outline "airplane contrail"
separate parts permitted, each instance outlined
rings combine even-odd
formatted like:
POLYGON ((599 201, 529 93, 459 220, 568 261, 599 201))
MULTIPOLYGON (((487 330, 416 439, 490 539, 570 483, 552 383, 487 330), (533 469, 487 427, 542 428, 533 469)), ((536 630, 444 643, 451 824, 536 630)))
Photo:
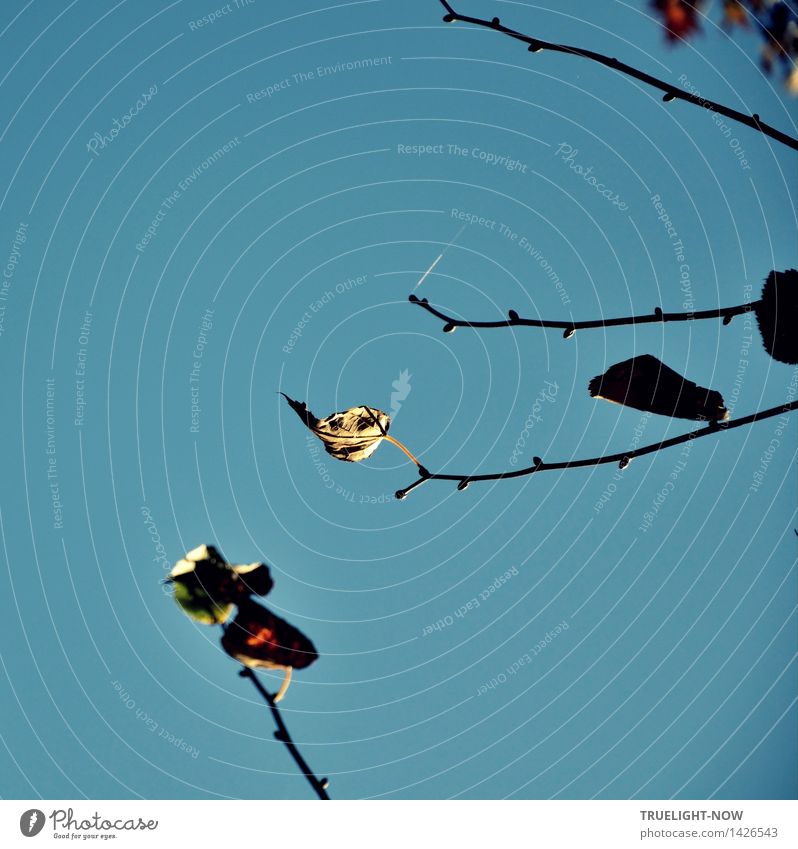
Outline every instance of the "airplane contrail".
POLYGON ((443 257, 447 251, 456 241, 465 229, 468 224, 464 224, 450 242, 446 244, 443 251, 436 258, 430 266, 424 273, 414 288, 414 290, 418 288, 443 257))
POLYGON ((419 287, 441 259, 442 259, 444 253, 440 253, 436 258, 430 266, 424 273, 414 288, 415 289, 419 287))

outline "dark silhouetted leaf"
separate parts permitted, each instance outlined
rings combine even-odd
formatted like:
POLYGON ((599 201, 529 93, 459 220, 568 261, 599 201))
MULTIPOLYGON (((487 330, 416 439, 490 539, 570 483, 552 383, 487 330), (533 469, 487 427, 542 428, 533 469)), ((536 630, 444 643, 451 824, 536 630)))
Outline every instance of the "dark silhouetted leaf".
POLYGON ((174 587, 174 598, 183 611, 193 619, 204 624, 218 624, 226 621, 232 613, 235 604, 247 599, 251 594, 266 595, 273 585, 268 566, 262 563, 256 563, 234 566, 226 562, 214 546, 202 545, 186 554, 185 558, 177 562, 167 579, 174 587))
POLYGON ((251 595, 263 596, 267 595, 273 587, 273 581, 271 577, 269 567, 263 563, 258 562, 250 564, 234 565, 231 567, 238 577, 239 581, 237 587, 238 593, 244 592, 251 595))
POLYGON ((728 419, 728 411, 719 392, 701 387, 686 379, 651 355, 642 355, 612 366, 602 375, 593 378, 588 386, 591 396, 638 409, 667 416, 697 420, 718 421, 728 419))
POLYGON ((761 298, 754 306, 764 347, 773 358, 781 362, 798 365, 798 327, 796 327, 796 317, 798 313, 798 271, 790 269, 783 272, 771 271, 764 285, 761 298))
POLYGON ((318 653, 309 639, 296 628, 267 609, 251 600, 246 600, 239 605, 239 611, 235 618, 225 629, 221 642, 223 649, 232 657, 244 665, 253 668, 306 668, 318 658, 318 653))

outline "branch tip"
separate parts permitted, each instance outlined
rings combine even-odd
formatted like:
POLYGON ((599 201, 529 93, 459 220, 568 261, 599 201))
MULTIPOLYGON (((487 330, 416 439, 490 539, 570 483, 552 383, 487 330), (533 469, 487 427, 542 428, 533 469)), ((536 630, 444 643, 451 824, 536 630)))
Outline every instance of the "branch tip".
POLYGON ((619 469, 625 469, 633 459, 650 454, 709 435, 716 435, 726 431, 798 409, 798 399, 775 407, 759 411, 731 421, 710 421, 702 428, 625 452, 584 459, 571 459, 563 461, 546 463, 538 456, 533 456, 533 465, 526 468, 494 473, 476 474, 457 474, 435 473, 426 478, 420 478, 404 489, 396 492, 397 499, 402 500, 414 489, 427 480, 444 480, 456 482, 458 491, 463 491, 470 483, 497 480, 506 480, 528 476, 539 471, 560 471, 597 466, 616 462, 619 469))
POLYGON ((449 23, 457 20, 473 25, 495 30, 514 39, 528 43, 528 50, 535 53, 545 49, 587 59, 633 78, 663 92, 662 100, 666 103, 676 99, 710 111, 718 113, 765 135, 793 149, 798 151, 798 139, 787 134, 761 121, 759 115, 755 113, 751 115, 703 98, 696 94, 675 88, 672 83, 657 78, 635 67, 620 61, 615 57, 610 57, 592 50, 545 41, 524 34, 502 25, 499 18, 486 19, 459 15, 447 0, 440 0, 446 11, 442 21, 449 23))
POLYGON ((721 319, 743 313, 755 308, 761 301, 723 308, 685 312, 665 312, 658 306, 648 313, 615 318, 605 318, 584 321, 535 319, 521 317, 516 310, 508 310, 506 320, 468 320, 454 317, 431 305, 426 298, 420 299, 411 297, 410 301, 428 312, 443 322, 443 332, 452 333, 456 327, 466 327, 472 329, 505 328, 516 326, 555 329, 563 330, 563 338, 569 339, 576 330, 595 329, 604 329, 620 326, 664 322, 721 319))

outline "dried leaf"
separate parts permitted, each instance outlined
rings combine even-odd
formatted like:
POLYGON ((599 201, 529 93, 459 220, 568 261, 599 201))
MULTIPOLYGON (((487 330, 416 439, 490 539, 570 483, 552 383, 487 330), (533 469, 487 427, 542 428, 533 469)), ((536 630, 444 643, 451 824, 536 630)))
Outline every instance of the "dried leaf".
POLYGON ((374 407, 364 406, 353 407, 342 412, 337 412, 323 419, 317 419, 307 408, 305 402, 297 402, 280 392, 303 422, 322 442, 327 452, 337 459, 352 462, 360 462, 373 454, 387 433, 390 426, 390 416, 374 407))

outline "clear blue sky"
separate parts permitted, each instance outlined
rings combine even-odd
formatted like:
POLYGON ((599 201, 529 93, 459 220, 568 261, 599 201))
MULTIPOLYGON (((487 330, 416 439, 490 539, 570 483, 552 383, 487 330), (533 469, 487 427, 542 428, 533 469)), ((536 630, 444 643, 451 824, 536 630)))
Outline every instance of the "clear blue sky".
MULTIPOLYGON (((391 494, 414 479, 414 468, 389 444, 361 466, 326 459, 276 393, 281 388, 320 415, 365 403, 394 410, 393 431, 434 471, 469 472, 509 469, 520 437, 519 464, 619 451, 691 428, 589 398, 586 383, 612 363, 647 352, 725 397, 734 417, 786 401, 797 370, 769 359, 747 320, 584 332, 565 342, 558 331, 441 332, 441 323, 406 302, 413 285, 460 228, 459 211, 475 217, 417 292, 467 318, 500 318, 512 307, 523 315, 575 319, 734 304, 756 295, 769 270, 796 267, 795 153, 741 126, 727 132, 709 115, 582 60, 526 50, 493 33, 442 23, 438 2, 239 2, 202 27, 196 21, 226 7, 199 2, 19 2, 4 3, 0 239, 5 280, 2 319, 2 636, 0 794, 5 797, 307 797, 310 791, 273 735, 270 717, 209 630, 184 618, 160 585, 166 566, 200 543, 216 543, 231 562, 268 561, 276 579, 268 604, 311 636, 322 658, 296 676, 284 705, 286 719, 309 762, 339 798, 613 798, 792 797, 796 796, 796 419, 768 421, 636 461, 623 474, 608 466, 468 488, 432 482, 398 503, 391 494), (607 200, 571 165, 587 168, 619 201, 607 200), (653 200, 657 194, 682 245, 682 260, 653 200)), ((795 133, 796 108, 757 69, 755 36, 707 28, 692 46, 670 50, 641 2, 462 2, 461 12, 501 17, 544 38, 594 48, 795 133)))

